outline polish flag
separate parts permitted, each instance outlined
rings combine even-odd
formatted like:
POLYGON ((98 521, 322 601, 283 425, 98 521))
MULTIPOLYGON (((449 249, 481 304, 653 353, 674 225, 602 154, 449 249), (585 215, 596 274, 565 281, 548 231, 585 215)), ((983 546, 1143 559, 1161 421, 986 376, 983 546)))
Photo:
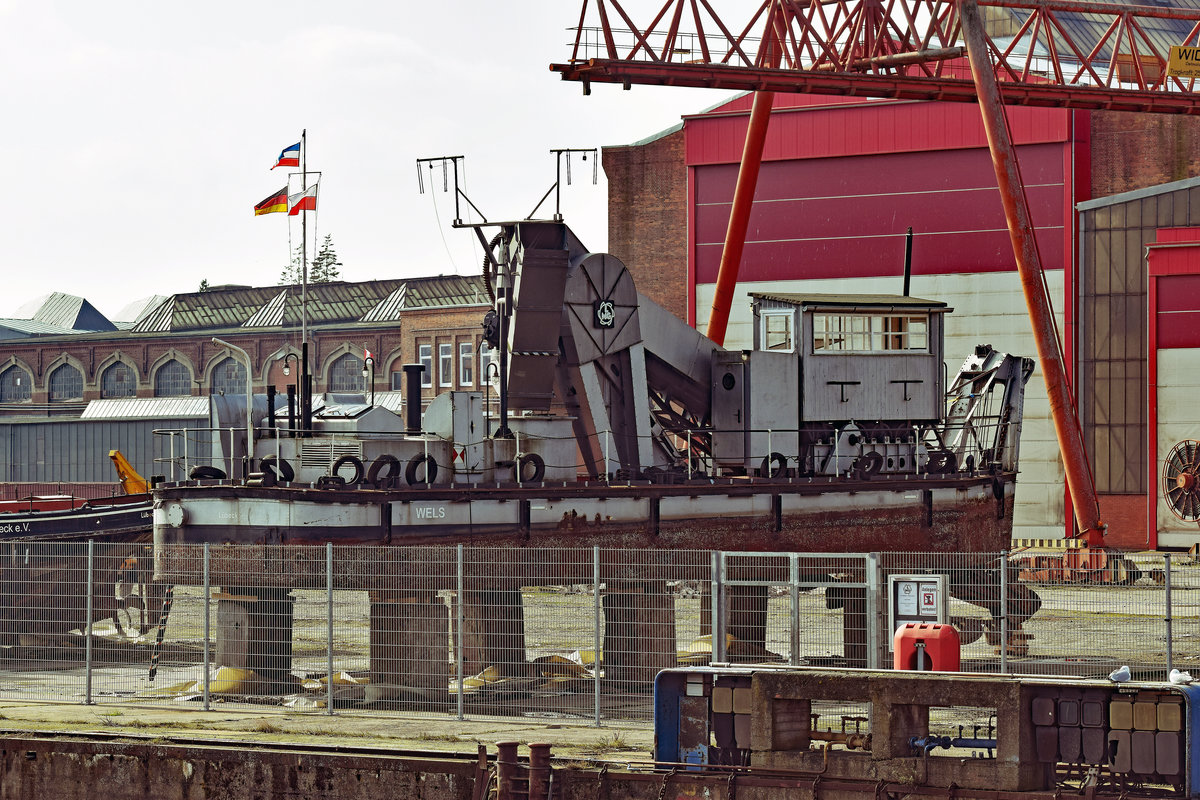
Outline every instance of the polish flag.
POLYGON ((288 200, 289 209, 288 216, 296 215, 301 211, 316 210, 317 206, 317 192, 318 184, 315 184, 301 193, 289 195, 288 200))

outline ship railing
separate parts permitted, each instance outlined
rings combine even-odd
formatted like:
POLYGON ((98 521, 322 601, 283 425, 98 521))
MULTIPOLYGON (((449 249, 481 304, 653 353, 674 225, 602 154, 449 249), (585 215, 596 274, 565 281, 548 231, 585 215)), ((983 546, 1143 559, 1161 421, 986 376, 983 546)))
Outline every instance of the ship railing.
MULTIPOLYGON (((723 428, 703 426, 657 431, 649 437, 658 464, 629 468, 630 455, 644 451, 642 439, 609 429, 592 433, 593 441, 588 447, 601 463, 590 466, 577 446, 572 462, 561 463, 547 454, 565 450, 555 442, 576 441, 576 436, 537 435, 515 430, 510 458, 518 460, 533 453, 541 457, 548 472, 584 476, 595 470, 604 481, 622 481, 657 471, 671 471, 688 480, 709 480, 737 474, 765 477, 816 475, 828 477, 863 477, 863 454, 901 445, 922 451, 914 464, 891 464, 873 470, 881 474, 920 475, 1015 469, 1020 423, 1000 415, 976 414, 948 425, 854 422, 837 425, 814 424, 793 428, 723 428), (862 440, 849 445, 845 433, 849 430, 861 431, 862 440)), ((287 430, 259 428, 256 432, 255 463, 245 465, 244 428, 232 426, 156 429, 154 473, 173 483, 198 475, 212 476, 216 474, 199 468, 214 468, 230 478, 243 478, 258 468, 258 461, 272 454, 280 462, 287 430)), ((341 455, 362 456, 362 443, 398 438, 421 441, 424 455, 429 458, 431 444, 442 440, 427 431, 320 431, 305 439, 310 455, 319 443, 330 475, 341 455)), ((486 436, 475 440, 446 442, 457 449, 484 444, 486 436)), ((320 466, 306 459, 305 466, 320 466)))

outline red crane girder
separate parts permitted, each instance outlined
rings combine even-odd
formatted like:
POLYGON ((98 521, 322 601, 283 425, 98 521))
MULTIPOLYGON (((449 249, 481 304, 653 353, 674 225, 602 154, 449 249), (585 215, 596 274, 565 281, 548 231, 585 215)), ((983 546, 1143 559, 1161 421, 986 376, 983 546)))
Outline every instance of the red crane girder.
MULTIPOLYGON (((764 0, 746 23, 734 27, 719 19, 708 0, 666 0, 646 27, 639 27, 620 0, 584 0, 570 61, 551 65, 564 79, 592 83, 644 84, 972 102, 977 98, 967 61, 958 0, 764 0), (781 42, 780 67, 769 68, 762 42, 781 42)), ((987 50, 1006 104, 1188 114, 1200 113, 1200 95, 1195 94, 1195 79, 1167 75, 1170 45, 1200 46, 1200 10, 1058 0, 980 0, 987 50)))

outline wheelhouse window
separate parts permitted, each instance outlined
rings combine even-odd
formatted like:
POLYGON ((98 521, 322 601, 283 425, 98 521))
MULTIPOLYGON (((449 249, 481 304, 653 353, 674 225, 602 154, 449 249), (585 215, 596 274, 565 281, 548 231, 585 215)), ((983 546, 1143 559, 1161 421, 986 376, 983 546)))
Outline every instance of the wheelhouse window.
POLYGON ((474 346, 472 342, 461 342, 459 345, 459 384, 465 387, 474 385, 474 346))
POLYGON ((136 393, 136 379, 132 368, 124 362, 118 361, 110 365, 101 373, 100 386, 101 398, 108 399, 134 397, 136 393))
POLYGON ((841 352, 927 352, 929 347, 929 320, 927 315, 879 315, 857 314, 815 313, 813 317, 813 353, 841 352))
POLYGON ((48 401, 53 402, 60 402, 74 400, 81 400, 83 396, 83 377, 79 370, 68 364, 63 364, 52 372, 49 377, 48 388, 48 401))
POLYGON ((364 392, 366 387, 366 381, 363 374, 364 360, 351 353, 345 353, 334 361, 330 368, 329 377, 329 391, 334 392, 359 393, 364 392))
POLYGON ((189 368, 177 359, 171 359, 157 369, 154 379, 154 393, 155 397, 187 396, 191 394, 191 388, 192 376, 189 368))
POLYGON ((761 349, 768 351, 785 352, 794 352, 794 346, 793 325, 794 313, 788 309, 779 311, 764 311, 761 315, 761 349))
POLYGON ((214 368, 212 375, 212 393, 219 395, 245 395, 247 382, 245 366, 233 357, 227 357, 214 368))

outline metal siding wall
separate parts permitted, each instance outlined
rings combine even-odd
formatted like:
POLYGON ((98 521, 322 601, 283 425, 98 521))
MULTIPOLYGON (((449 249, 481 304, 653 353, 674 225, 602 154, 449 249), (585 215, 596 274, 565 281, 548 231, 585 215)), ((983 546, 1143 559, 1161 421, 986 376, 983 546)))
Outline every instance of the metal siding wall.
MULTIPOLYGON (((1148 369, 1146 245, 1156 240, 1158 228, 1200 225, 1200 187, 1135 199, 1081 212, 1083 230, 1080 271, 1081 316, 1078 349, 1081 369, 1079 410, 1099 492, 1105 493, 1144 494, 1150 490, 1147 457, 1149 441, 1147 398, 1148 369)), ((1189 346, 1191 332, 1184 327, 1159 330, 1178 346, 1189 346)), ((1160 290, 1159 303, 1172 303, 1170 292, 1160 290)), ((1161 372, 1159 384, 1175 380, 1176 376, 1161 372)))
MULTIPOLYGON (((1014 259, 988 150, 977 149, 935 153, 909 153, 843 158, 796 160, 764 164, 749 228, 739 281, 761 281, 899 275, 903 265, 903 236, 908 225, 914 227, 913 274, 984 272, 1014 269, 1014 259)), ((1023 146, 1019 154, 1044 262, 1049 269, 1064 268, 1063 206, 1066 179, 1061 144, 1023 146)), ((696 241, 694 257, 697 285, 716 281, 737 168, 736 164, 696 168, 696 241)))
MULTIPOLYGON (((776 110, 772 115, 764 148, 764 161, 850 156, 911 151, 942 151, 963 148, 986 148, 987 144, 980 114, 975 104, 902 101, 881 101, 838 104, 826 97, 822 106, 789 111, 777 95, 776 110)), ((747 112, 727 114, 724 107, 711 114, 686 119, 686 158, 689 166, 737 163, 741 157, 748 120, 747 112)), ((1014 140, 1019 146, 1034 143, 1060 143, 1068 140, 1070 111, 1059 109, 1009 107, 1009 122, 1014 140)))
POLYGON ((110 482, 116 480, 116 474, 108 457, 109 449, 119 449, 142 475, 161 474, 165 468, 154 464, 155 457, 165 457, 166 448, 152 432, 157 429, 207 427, 207 420, 174 419, 168 420, 13 422, 0 424, 0 446, 6 449, 0 463, 0 480, 7 482, 110 482), (9 459, 7 449, 11 440, 13 456, 9 459))

